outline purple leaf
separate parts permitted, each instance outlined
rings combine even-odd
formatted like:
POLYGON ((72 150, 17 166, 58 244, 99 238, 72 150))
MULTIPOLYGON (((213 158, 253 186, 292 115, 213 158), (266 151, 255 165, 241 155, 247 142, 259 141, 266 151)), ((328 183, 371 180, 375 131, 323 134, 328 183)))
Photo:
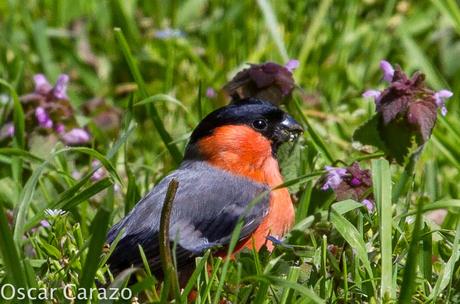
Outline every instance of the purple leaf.
MULTIPOLYGON (((382 128, 384 128, 392 122, 401 119, 406 121, 409 126, 413 126, 415 131, 414 135, 421 137, 420 145, 428 140, 436 121, 436 113, 437 103, 450 94, 443 90, 437 95, 425 85, 425 75, 417 71, 410 79, 398 66, 394 73, 393 79, 388 88, 385 89, 380 97, 380 106, 378 111, 381 115, 383 123, 382 128)), ((392 139, 384 139, 384 141, 391 141, 392 139)), ((386 132, 381 132, 382 135, 386 132)))
POLYGON ((429 138, 431 134, 436 121, 436 106, 433 102, 427 101, 422 101, 411 103, 407 112, 407 118, 408 122, 416 127, 423 140, 422 143, 426 142, 429 138))
POLYGON ((236 101, 251 97, 263 99, 271 102, 277 105, 283 102, 292 92, 295 86, 295 83, 291 71, 287 68, 272 62, 268 62, 268 63, 256 65, 251 63, 250 67, 241 71, 228 83, 224 86, 224 90, 236 101))

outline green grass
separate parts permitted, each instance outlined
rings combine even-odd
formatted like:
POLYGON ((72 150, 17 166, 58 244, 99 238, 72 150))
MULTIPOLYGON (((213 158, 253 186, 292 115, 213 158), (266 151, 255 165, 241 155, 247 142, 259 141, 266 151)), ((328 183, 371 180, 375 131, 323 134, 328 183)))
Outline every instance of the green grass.
MULTIPOLYGON (((0 138, 0 286, 10 283, 18 287, 61 287, 66 283, 89 288, 102 284, 125 287, 131 275, 138 279, 130 288, 140 302, 166 302, 171 296, 164 284, 158 283, 148 268, 131 270, 113 279, 104 262, 111 250, 104 247, 106 231, 130 210, 141 196, 179 163, 189 134, 204 115, 229 102, 219 89, 247 63, 274 61, 283 64, 289 59, 299 59, 301 66, 293 73, 300 89, 286 108, 306 129, 304 136, 293 148, 283 149, 281 163, 286 182, 297 201, 296 225, 283 243, 273 252, 241 252, 235 260, 224 260, 208 253, 196 260, 197 268, 182 294, 172 293, 177 302, 185 302, 189 293, 196 290, 198 303, 218 303, 223 297, 235 303, 458 303, 460 299, 460 186, 458 182, 460 175, 460 112, 458 98, 460 91, 460 6, 453 0, 425 1, 225 1, 188 0, 184 1, 104 1, 88 0, 60 1, 0 1, 0 133, 6 122, 13 122, 16 130, 13 140, 0 138), (408 166, 401 167, 381 159, 382 153, 360 151, 352 143, 352 133, 375 113, 373 103, 360 97, 363 90, 379 87, 380 74, 378 64, 380 59, 388 59, 410 73, 420 68, 432 89, 449 88, 455 96, 447 102, 449 113, 445 118, 439 117, 432 137, 408 166), (68 148, 58 141, 29 130, 30 114, 18 98, 33 91, 33 74, 44 73, 53 84, 61 72, 71 76, 68 92, 78 125, 87 125, 92 135, 92 142, 84 147, 68 148), (370 215, 360 202, 348 200, 338 202, 317 189, 325 165, 351 164, 355 160, 372 171, 373 189, 377 212, 370 215), (93 98, 104 98, 107 109, 118 109, 117 124, 113 131, 98 129, 95 122, 96 112, 87 113, 83 107, 93 98), (179 29, 182 34, 175 38, 159 39, 156 32, 166 28, 179 29), (92 180, 94 159, 105 169, 105 177, 98 181, 92 180), (444 209, 448 211, 442 224, 433 223, 430 212, 444 209), (44 214, 47 208, 65 210, 65 215, 55 217, 44 214), (204 93, 211 87, 219 93, 213 99, 204 93), (46 219, 51 227, 39 224, 46 219)), ((63 292, 57 292, 58 302, 65 302, 63 292)))

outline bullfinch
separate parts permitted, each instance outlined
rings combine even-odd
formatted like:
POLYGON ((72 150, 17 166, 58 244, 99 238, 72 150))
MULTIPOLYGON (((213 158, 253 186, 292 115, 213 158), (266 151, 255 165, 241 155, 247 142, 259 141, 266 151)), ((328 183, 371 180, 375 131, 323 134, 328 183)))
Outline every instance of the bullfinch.
POLYGON ((237 222, 242 216, 243 224, 235 252, 245 248, 254 248, 258 250, 265 244, 269 251, 273 249, 272 243, 267 241, 268 236, 281 238, 294 223, 294 208, 287 188, 270 189, 283 183, 276 156, 277 149, 282 143, 295 140, 304 129, 289 115, 277 107, 266 101, 249 98, 216 110, 203 119, 193 132, 186 148, 184 158, 178 169, 169 174, 154 187, 146 196, 141 199, 127 216, 111 228, 108 234, 107 242, 111 244, 120 232, 122 236, 108 261, 112 273, 117 273, 132 266, 142 266, 138 245, 142 246, 153 272, 161 272, 159 249, 159 237, 160 215, 168 186, 172 179, 177 179, 179 186, 173 204, 170 217, 170 240, 176 242, 176 258, 178 270, 193 263, 195 257, 212 247, 228 245, 237 222), (260 201, 252 208, 246 208, 257 196, 260 201))

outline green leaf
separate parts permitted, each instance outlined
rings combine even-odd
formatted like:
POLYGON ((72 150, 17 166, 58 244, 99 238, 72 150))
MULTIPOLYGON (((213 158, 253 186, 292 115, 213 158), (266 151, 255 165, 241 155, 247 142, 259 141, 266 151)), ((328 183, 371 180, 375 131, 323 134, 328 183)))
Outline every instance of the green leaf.
POLYGON ((381 121, 380 114, 376 114, 369 120, 359 127, 353 134, 353 140, 365 145, 370 145, 384 151, 386 157, 390 160, 394 160, 401 165, 405 163, 409 154, 414 151, 418 147, 415 144, 415 133, 407 123, 402 119, 395 119, 386 125, 381 121))
POLYGON ((352 210, 359 208, 364 208, 364 206, 362 203, 349 199, 351 200, 347 200, 335 203, 330 207, 332 208, 339 214, 344 214, 352 210))
MULTIPOLYGON (((281 171, 285 180, 291 180, 299 176, 299 164, 300 158, 301 148, 299 144, 292 145, 288 144, 284 144, 279 147, 277 151, 277 157, 281 171)), ((301 184, 295 184, 289 187, 290 193, 296 193, 299 191, 301 184)))
POLYGON ((378 148, 381 150, 385 150, 385 143, 381 140, 379 130, 378 132, 379 119, 379 115, 375 115, 359 127, 355 131, 353 135, 353 141, 356 141, 364 145, 370 145, 378 148))
POLYGON ((54 257, 54 258, 59 260, 61 258, 61 254, 59 250, 57 248, 50 244, 45 241, 39 241, 39 243, 42 248, 46 253, 48 255, 54 257))

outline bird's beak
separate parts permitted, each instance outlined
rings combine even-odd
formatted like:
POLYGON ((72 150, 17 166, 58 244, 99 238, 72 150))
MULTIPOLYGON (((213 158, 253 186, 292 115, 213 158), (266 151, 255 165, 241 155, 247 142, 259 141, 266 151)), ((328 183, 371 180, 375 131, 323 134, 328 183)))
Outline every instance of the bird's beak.
POLYGON ((276 144, 278 145, 285 142, 289 141, 291 142, 295 140, 299 137, 299 135, 303 133, 303 129, 301 125, 292 117, 291 116, 286 114, 284 119, 279 123, 275 131, 275 137, 274 139, 276 144))
POLYGON ((303 132, 304 130, 302 126, 292 117, 290 115, 286 115, 285 119, 280 123, 280 125, 284 132, 282 133, 286 132, 289 137, 289 138, 286 139, 289 141, 293 141, 297 139, 303 132))

